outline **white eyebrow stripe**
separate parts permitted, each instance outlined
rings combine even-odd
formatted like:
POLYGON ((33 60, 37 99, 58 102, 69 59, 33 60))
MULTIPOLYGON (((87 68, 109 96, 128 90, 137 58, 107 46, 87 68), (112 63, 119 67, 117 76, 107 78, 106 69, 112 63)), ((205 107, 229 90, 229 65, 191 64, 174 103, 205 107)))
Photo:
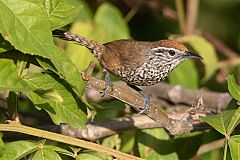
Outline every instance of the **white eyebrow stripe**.
POLYGON ((160 52, 156 52, 153 54, 157 55, 166 56, 162 53, 160 52))
POLYGON ((170 48, 162 47, 158 47, 156 48, 155 48, 150 49, 154 51, 157 50, 161 49, 168 50, 172 50, 177 52, 178 50, 178 52, 181 51, 174 48, 170 48))

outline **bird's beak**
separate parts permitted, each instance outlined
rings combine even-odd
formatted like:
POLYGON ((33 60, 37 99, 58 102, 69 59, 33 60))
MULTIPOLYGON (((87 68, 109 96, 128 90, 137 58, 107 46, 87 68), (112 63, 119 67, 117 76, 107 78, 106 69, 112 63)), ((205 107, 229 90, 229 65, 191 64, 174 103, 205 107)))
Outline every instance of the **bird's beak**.
POLYGON ((202 57, 198 55, 196 55, 192 53, 187 51, 186 53, 185 51, 185 55, 184 53, 183 58, 187 58, 198 59, 203 60, 203 57, 202 57))

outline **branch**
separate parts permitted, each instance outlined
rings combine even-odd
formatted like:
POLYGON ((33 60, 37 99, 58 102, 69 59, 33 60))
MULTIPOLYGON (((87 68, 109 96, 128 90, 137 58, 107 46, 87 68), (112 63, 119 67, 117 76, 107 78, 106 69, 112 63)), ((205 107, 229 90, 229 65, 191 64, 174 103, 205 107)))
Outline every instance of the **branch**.
MULTIPOLYGON (((227 104, 231 101, 232 98, 228 92, 223 93, 221 92, 217 92, 201 89, 188 89, 180 86, 176 86, 170 85, 164 82, 162 82, 153 86, 141 87, 146 94, 151 95, 151 99, 154 99, 155 103, 159 103, 159 106, 164 106, 169 105, 167 106, 171 107, 175 106, 168 103, 177 104, 184 104, 190 106, 197 103, 198 99, 198 98, 202 97, 207 110, 208 109, 210 109, 215 111, 217 112, 226 108, 227 104)), ((112 97, 108 96, 101 97, 98 91, 96 91, 92 89, 86 89, 86 97, 92 101, 98 103, 112 99, 112 97)), ((130 92, 134 91, 128 87, 125 83, 121 81, 114 82, 114 84, 123 88, 129 92, 130 92)))
POLYGON ((0 131, 9 131, 22 133, 34 136, 48 139, 72 145, 89 149, 104 153, 108 155, 113 156, 120 159, 125 159, 129 160, 136 159, 134 160, 138 160, 142 159, 131 155, 130 155, 121 152, 101 145, 86 141, 59 134, 30 127, 25 126, 20 124, 12 123, 8 124, 0 124, 0 131))
MULTIPOLYGON (((125 117, 117 118, 112 120, 97 122, 91 122, 86 125, 84 129, 75 129, 66 124, 60 125, 57 129, 56 126, 51 126, 52 130, 56 131, 56 130, 62 134, 82 139, 91 140, 91 141, 99 139, 108 136, 112 135, 118 132, 134 129, 145 129, 154 128, 165 127, 151 119, 147 116, 143 115, 138 115, 140 116, 125 117)), ((209 129, 212 127, 205 123, 202 123, 196 119, 188 122, 194 125, 191 131, 197 131, 209 129)), ((183 113, 175 113, 169 114, 167 115, 173 119, 176 119, 180 120, 185 117, 185 113, 181 112, 183 113)), ((200 113, 202 114, 195 115, 197 119, 200 116, 205 116, 203 117, 210 115, 207 113, 200 113)))
MULTIPOLYGON (((146 115, 150 118, 155 121, 160 125, 165 128, 173 135, 179 135, 181 134, 190 132, 193 128, 193 123, 189 123, 188 119, 187 118, 179 120, 180 119, 173 119, 160 110, 160 107, 156 104, 150 103, 149 109, 143 113, 146 115)), ((128 104, 134 108, 135 110, 140 111, 143 106, 143 101, 141 97, 120 87, 114 85, 110 88, 113 88, 106 91, 107 94, 128 104)), ((105 86, 105 82, 101 80, 97 79, 93 77, 88 77, 86 83, 86 87, 89 88, 102 92, 103 91, 105 86)), ((85 77, 85 75, 82 76, 85 77)))
POLYGON ((176 86, 172 86, 165 83, 159 83, 156 85, 147 87, 143 87, 146 91, 147 92, 154 93, 157 97, 162 99, 167 100, 175 104, 180 103, 190 105, 190 106, 197 103, 198 99, 198 98, 202 97, 203 100, 206 107, 209 108, 219 111, 225 109, 227 105, 231 100, 232 98, 228 92, 223 93, 217 92, 200 89, 201 90, 193 89, 189 89, 182 87, 178 85, 176 86))

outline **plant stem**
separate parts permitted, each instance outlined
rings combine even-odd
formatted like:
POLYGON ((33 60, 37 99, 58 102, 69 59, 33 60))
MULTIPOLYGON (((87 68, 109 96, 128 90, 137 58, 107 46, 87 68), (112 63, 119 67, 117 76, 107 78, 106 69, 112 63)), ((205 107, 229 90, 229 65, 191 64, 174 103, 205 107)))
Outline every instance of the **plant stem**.
POLYGON ((183 1, 181 0, 175 0, 176 7, 178 19, 179 24, 181 33, 184 33, 184 29, 185 17, 184 12, 183 1))
POLYGON ((89 149, 94 150, 98 152, 102 152, 109 155, 113 156, 120 159, 133 160, 140 160, 141 158, 136 157, 110 148, 90 142, 79 139, 74 138, 51 132, 38 129, 26 126, 19 124, 12 122, 14 123, 6 124, 0 124, 0 131, 7 131, 18 132, 30 135, 48 139, 72 145, 89 149))
POLYGON ((199 0, 187 0, 187 6, 186 21, 184 32, 186 34, 192 34, 195 29, 197 17, 198 16, 198 12, 199 0))
POLYGON ((125 17, 125 22, 128 23, 135 15, 138 11, 140 7, 141 7, 144 2, 143 0, 139 0, 136 4, 128 13, 125 17))
POLYGON ((226 138, 224 145, 224 151, 223 160, 226 160, 227 158, 227 140, 226 138))

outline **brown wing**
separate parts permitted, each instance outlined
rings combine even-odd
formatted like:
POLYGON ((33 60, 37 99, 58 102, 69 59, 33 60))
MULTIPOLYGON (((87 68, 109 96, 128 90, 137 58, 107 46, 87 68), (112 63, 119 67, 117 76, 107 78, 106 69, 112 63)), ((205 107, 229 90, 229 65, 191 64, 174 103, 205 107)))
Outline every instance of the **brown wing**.
POLYGON ((118 40, 108 43, 104 44, 107 49, 105 50, 107 50, 106 54, 103 54, 102 57, 103 61, 108 63, 103 65, 105 66, 104 67, 108 69, 108 68, 112 68, 120 66, 125 66, 127 67, 132 66, 136 67, 141 65, 146 61, 147 57, 147 53, 149 52, 150 48, 145 46, 150 42, 137 42, 133 40, 118 40))

